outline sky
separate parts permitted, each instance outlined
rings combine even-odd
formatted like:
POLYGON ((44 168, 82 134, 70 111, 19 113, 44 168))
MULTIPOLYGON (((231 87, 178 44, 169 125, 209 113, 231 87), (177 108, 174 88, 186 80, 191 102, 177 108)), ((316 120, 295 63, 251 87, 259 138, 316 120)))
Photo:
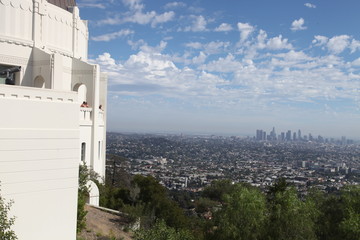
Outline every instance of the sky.
POLYGON ((360 126, 360 0, 354 0, 221 0, 187 0, 183 1, 151 0, 77 0, 81 18, 89 21, 89 61, 100 65, 101 69, 108 74, 107 127, 109 131, 211 134, 228 135, 255 135, 256 129, 271 130, 274 126, 278 134, 282 131, 301 129, 303 134, 311 133, 315 136, 359 138, 360 126))

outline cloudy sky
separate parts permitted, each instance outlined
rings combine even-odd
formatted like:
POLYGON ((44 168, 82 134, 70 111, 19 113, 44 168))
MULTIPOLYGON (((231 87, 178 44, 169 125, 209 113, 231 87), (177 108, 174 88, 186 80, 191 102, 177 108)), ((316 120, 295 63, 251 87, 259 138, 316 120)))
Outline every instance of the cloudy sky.
POLYGON ((360 135, 360 0, 313 0, 191 0, 179 1, 155 0, 77 0, 82 18, 89 20, 89 59, 100 65, 103 71, 108 72, 108 130, 127 132, 161 132, 254 135, 257 129, 271 130, 274 125, 276 132, 300 129, 305 133, 327 137, 345 136, 355 138, 360 135))

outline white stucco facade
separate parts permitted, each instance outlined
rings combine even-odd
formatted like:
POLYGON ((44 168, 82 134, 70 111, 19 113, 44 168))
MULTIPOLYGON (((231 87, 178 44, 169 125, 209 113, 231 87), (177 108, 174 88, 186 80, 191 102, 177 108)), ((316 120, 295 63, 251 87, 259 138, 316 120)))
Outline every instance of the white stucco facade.
MULTIPOLYGON (((2 196, 14 202, 10 213, 16 217, 14 229, 20 240, 68 240, 76 240, 76 219, 78 176, 78 166, 82 160, 102 178, 105 174, 106 120, 106 94, 107 84, 106 76, 100 72, 99 66, 87 63, 87 51, 88 33, 86 21, 81 20, 76 5, 65 10, 44 0, 0 0, 0 63, 0 72, 13 67, 22 67, 14 75, 12 85, 7 85, 4 75, 0 76, 0 108, 2 113, 0 119, 0 186, 2 196), (85 100, 90 107, 83 108, 79 106, 85 100)), ((95 184, 90 183, 91 192, 89 202, 98 205, 99 193, 95 184)))

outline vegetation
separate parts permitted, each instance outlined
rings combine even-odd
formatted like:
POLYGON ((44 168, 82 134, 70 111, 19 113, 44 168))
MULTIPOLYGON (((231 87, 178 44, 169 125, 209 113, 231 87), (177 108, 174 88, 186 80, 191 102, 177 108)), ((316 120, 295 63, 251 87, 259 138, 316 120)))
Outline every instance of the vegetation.
POLYGON ((196 240, 193 236, 189 231, 185 230, 177 230, 174 228, 168 226, 165 222, 165 221, 160 220, 156 222, 156 224, 150 229, 137 231, 135 234, 135 240, 196 240))
POLYGON ((8 202, 7 203, 0 193, 0 240, 14 240, 18 239, 15 233, 11 228, 15 221, 15 217, 9 217, 9 211, 13 202, 12 201, 8 202))
MULTIPOLYGON (((199 194, 182 191, 169 191, 158 182, 155 177, 123 174, 124 170, 119 167, 117 169, 113 168, 110 176, 100 188, 101 192, 101 205, 128 213, 134 221, 141 218, 141 229, 135 233, 135 240, 166 239, 187 239, 230 240, 234 239, 259 240, 278 240, 297 239, 320 240, 351 239, 360 240, 360 186, 350 186, 331 193, 325 193, 315 189, 311 190, 307 196, 300 196, 294 187, 290 186, 284 179, 280 179, 264 193, 260 189, 246 184, 238 183, 234 184, 228 180, 220 180, 214 181, 199 194)), ((126 160, 112 155, 112 160, 120 165, 126 160)))
POLYGON ((89 190, 88 191, 87 183, 89 179, 90 174, 88 169, 85 163, 83 162, 79 167, 79 179, 78 194, 77 215, 77 232, 79 232, 86 228, 86 215, 87 213, 85 209, 86 199, 87 199, 89 190))
POLYGON ((235 185, 232 191, 224 196, 224 202, 222 207, 214 216, 214 225, 216 227, 210 237, 212 239, 226 239, 230 240, 234 239, 247 240, 258 239, 263 235, 267 218, 266 213, 266 203, 265 198, 261 192, 257 189, 252 187, 241 185, 235 185))

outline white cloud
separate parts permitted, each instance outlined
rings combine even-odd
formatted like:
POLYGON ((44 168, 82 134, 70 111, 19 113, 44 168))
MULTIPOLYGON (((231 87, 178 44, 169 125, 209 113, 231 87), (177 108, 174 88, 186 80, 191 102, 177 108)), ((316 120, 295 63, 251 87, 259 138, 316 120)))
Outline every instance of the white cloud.
POLYGON ((171 3, 167 3, 164 7, 166 9, 173 9, 182 7, 186 7, 186 4, 183 2, 169 2, 171 3))
POLYGON ((141 3, 141 0, 122 0, 123 4, 131 10, 120 15, 119 14, 112 17, 108 17, 108 18, 97 21, 97 25, 116 25, 126 23, 135 23, 143 25, 150 24, 152 28, 159 24, 171 21, 175 18, 175 13, 172 11, 167 12, 159 14, 155 11, 144 12, 145 5, 141 3))
POLYGON ((305 27, 304 24, 305 22, 303 18, 299 18, 301 19, 295 20, 293 21, 291 26, 291 30, 293 31, 304 30, 308 27, 305 27))
POLYGON ((130 35, 134 33, 134 31, 127 29, 125 29, 119 30, 121 31, 106 34, 93 37, 90 38, 94 41, 106 41, 104 42, 110 41, 117 38, 130 35))
POLYGON ((343 35, 335 36, 331 38, 326 37, 317 35, 312 42, 315 46, 322 46, 325 50, 325 46, 329 52, 335 54, 339 54, 346 50, 348 48, 350 49, 350 53, 354 53, 360 49, 360 41, 358 41, 347 35, 343 35))
POLYGON ((230 24, 226 23, 223 23, 221 24, 216 28, 215 29, 216 32, 227 32, 233 30, 232 26, 230 24))
MULTIPOLYGON (((324 100, 351 99, 356 97, 357 92, 353 90, 358 83, 352 79, 359 79, 359 75, 341 71, 345 63, 341 58, 333 55, 315 58, 307 56, 304 52, 291 50, 288 52, 275 55, 270 62, 265 59, 260 59, 256 62, 239 58, 235 55, 229 54, 225 57, 221 57, 206 64, 206 54, 201 51, 198 56, 192 58, 191 64, 203 64, 196 69, 186 66, 179 68, 171 61, 167 55, 162 54, 159 50, 164 48, 165 43, 161 43, 156 47, 149 47, 150 51, 142 50, 132 55, 122 64, 118 63, 107 53, 102 54, 96 59, 104 71, 109 72, 109 93, 142 97, 146 99, 150 96, 158 96, 166 101, 167 96, 175 100, 179 100, 185 104, 190 103, 194 106, 209 106, 223 109, 235 106, 256 109, 266 109, 269 102, 283 109, 283 103, 299 102, 320 102, 324 100), (232 77, 223 80, 222 76, 232 75, 232 77), (312 63, 311 69, 306 65, 312 63)), ((360 64, 360 59, 354 61, 352 65, 360 64)))
POLYGON ((122 19, 120 19, 120 17, 116 15, 113 17, 108 17, 104 19, 99 20, 97 21, 97 25, 101 26, 102 25, 117 25, 123 23, 122 19))
POLYGON ((200 32, 207 31, 206 24, 207 26, 207 22, 205 18, 201 15, 199 16, 192 16, 193 20, 192 25, 190 26, 185 27, 184 31, 187 32, 191 31, 194 32, 200 32))
POLYGON ((318 35, 317 35, 313 38, 315 39, 311 42, 316 46, 322 46, 326 44, 327 44, 328 40, 328 38, 324 36, 318 35))
POLYGON ((112 66, 116 65, 115 61, 112 57, 111 59, 111 54, 106 52, 104 53, 103 54, 98 56, 98 58, 96 58, 96 60, 99 64, 108 66, 112 66))
POLYGON ((316 8, 316 5, 309 3, 305 3, 304 5, 309 8, 316 8))
POLYGON ((190 43, 186 43, 185 46, 188 47, 196 49, 201 49, 203 47, 202 43, 198 42, 188 42, 190 43))
POLYGON ((215 41, 205 42, 205 40, 190 42, 183 44, 190 49, 186 49, 184 53, 176 53, 172 56, 166 54, 167 44, 164 40, 156 46, 150 46, 142 40, 136 42, 128 41, 134 50, 139 50, 123 62, 116 61, 107 53, 100 55, 96 60, 105 72, 109 72, 109 93, 117 92, 124 95, 147 97, 155 95, 165 99, 168 97, 196 105, 206 104, 226 108, 232 104, 257 108, 265 107, 271 102, 279 107, 286 102, 320 102, 326 100, 347 99, 352 102, 357 93, 352 90, 357 88, 359 76, 356 71, 360 65, 360 58, 350 62, 332 53, 341 52, 353 45, 353 49, 358 49, 358 42, 350 37, 345 35, 329 38, 322 36, 314 36, 313 45, 328 48, 329 54, 320 56, 308 55, 306 50, 296 50, 283 35, 269 38, 264 30, 260 30, 255 38, 244 38, 248 44, 243 44, 243 54, 228 54, 233 51, 230 42, 215 41), (247 54, 250 50, 255 51, 254 58, 249 58, 247 54), (261 49, 261 55, 256 55, 256 51, 261 49), (338 44, 343 47, 334 48, 334 44, 338 44), (275 52, 271 50, 282 50, 275 52), (220 55, 210 55, 215 53, 220 55), (177 62, 182 63, 177 66, 177 62))
POLYGON ((106 8, 104 4, 100 3, 80 3, 76 4, 80 7, 85 8, 95 8, 104 9, 106 8))
POLYGON ((124 21, 122 22, 128 22, 137 23, 142 25, 149 24, 157 15, 155 11, 148 12, 144 13, 140 11, 136 11, 134 14, 130 14, 122 20, 124 21))
POLYGON ((357 52, 355 51, 360 50, 360 41, 358 41, 354 39, 353 38, 350 45, 351 53, 357 52))
POLYGON ((133 50, 136 50, 140 48, 140 46, 142 46, 146 44, 144 40, 142 39, 139 40, 134 42, 135 41, 128 40, 127 42, 130 47, 131 45, 131 49, 133 50))
POLYGON ((198 56, 196 56, 192 59, 192 63, 197 65, 200 64, 204 63, 207 57, 206 54, 205 54, 201 51, 198 56))
POLYGON ((153 20, 152 21, 151 26, 153 27, 160 23, 163 23, 173 20, 175 16, 175 13, 172 11, 168 12, 166 12, 160 15, 155 16, 153 20))
POLYGON ((297 61, 295 62, 304 61, 309 61, 313 59, 308 56, 308 55, 301 51, 297 51, 291 50, 290 51, 286 53, 282 53, 275 55, 281 57, 288 61, 297 61))
POLYGON ((288 39, 284 38, 280 35, 276 37, 270 38, 268 38, 267 33, 263 30, 259 30, 259 31, 258 35, 254 38, 249 40, 244 43, 240 42, 236 44, 238 48, 236 53, 244 56, 245 59, 253 59, 257 57, 263 58, 267 56, 267 54, 263 52, 267 51, 272 50, 289 50, 293 49, 293 48, 292 44, 288 42, 288 39), (262 50, 263 51, 261 55, 259 55, 258 50, 262 50))
POLYGON ((138 11, 142 10, 145 7, 143 6, 145 5, 141 4, 142 0, 122 0, 122 1, 124 5, 129 7, 130 9, 138 11))
POLYGON ((228 42, 217 41, 213 41, 203 45, 203 47, 206 53, 209 54, 214 54, 222 52, 228 47, 229 47, 230 43, 228 42))
POLYGON ((358 58, 352 62, 352 65, 356 66, 360 66, 360 58, 358 58))
POLYGON ((283 40, 282 35, 277 36, 279 37, 275 37, 268 40, 266 44, 266 48, 274 50, 287 49, 291 49, 293 48, 291 44, 289 42, 288 44, 288 39, 284 39, 283 40))
POLYGON ((257 44, 256 48, 262 49, 266 47, 266 43, 265 42, 267 38, 267 34, 264 30, 260 30, 258 35, 257 38, 257 44))
POLYGON ((240 30, 240 42, 244 42, 254 30, 254 27, 247 23, 240 23, 240 22, 237 24, 238 28, 239 32, 240 30))
MULTIPOLYGON (((94 8, 105 9, 107 5, 109 5, 108 3, 100 0, 79 0, 78 2, 77 0, 77 5, 82 8, 94 8)), ((110 3, 112 2, 111 0, 110 3)))
POLYGON ((222 72, 227 73, 237 71, 243 68, 243 66, 240 62, 235 59, 234 55, 230 54, 228 54, 225 58, 221 57, 216 60, 212 61, 211 62, 207 64, 202 66, 202 69, 205 70, 213 72, 222 72))
MULTIPOLYGON (((138 66, 143 66, 142 71, 144 71, 155 74, 160 74, 160 76, 162 76, 166 75, 166 71, 171 70, 177 70, 177 67, 172 62, 168 60, 162 55, 158 53, 150 52, 143 52, 141 51, 135 55, 131 55, 128 60, 124 63, 124 66, 133 69, 137 67, 138 66)), ((155 79, 153 80, 159 81, 159 79, 155 79)))
POLYGON ((143 52, 150 53, 160 53, 166 48, 167 44, 167 42, 163 41, 161 41, 158 46, 152 47, 147 45, 146 43, 141 46, 140 48, 143 52))
POLYGON ((217 41, 212 41, 205 44, 203 44, 199 42, 190 42, 185 44, 185 46, 190 48, 197 49, 202 49, 207 54, 215 54, 223 52, 230 46, 230 44, 229 42, 217 41))
POLYGON ((339 35, 341 36, 336 36, 330 39, 329 40, 327 44, 328 50, 333 53, 336 54, 338 54, 342 52, 348 47, 349 47, 349 41, 350 37, 346 35, 339 35))

